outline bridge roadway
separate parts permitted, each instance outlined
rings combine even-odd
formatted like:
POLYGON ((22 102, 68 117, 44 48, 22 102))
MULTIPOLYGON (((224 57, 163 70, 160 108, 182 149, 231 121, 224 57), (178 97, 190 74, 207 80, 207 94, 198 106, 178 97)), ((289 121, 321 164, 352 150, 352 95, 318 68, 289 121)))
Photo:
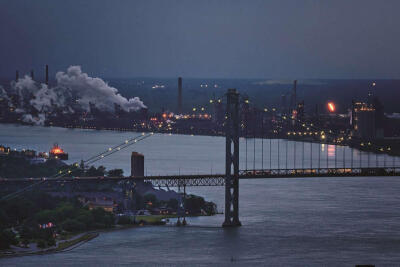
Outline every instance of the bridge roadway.
MULTIPOLYGON (((199 174, 197 175, 170 175, 164 176, 160 175, 156 176, 132 177, 73 177, 51 178, 0 178, 0 186, 5 184, 14 183, 28 183, 41 182, 52 183, 81 182, 132 181, 144 181, 151 182, 154 186, 167 187, 190 186, 225 186, 225 174, 199 174)), ((379 176, 400 176, 400 167, 381 167, 377 168, 322 168, 312 169, 308 168, 302 169, 275 169, 253 170, 243 170, 239 171, 239 179, 266 179, 289 178, 307 178, 330 177, 356 177, 379 176)))

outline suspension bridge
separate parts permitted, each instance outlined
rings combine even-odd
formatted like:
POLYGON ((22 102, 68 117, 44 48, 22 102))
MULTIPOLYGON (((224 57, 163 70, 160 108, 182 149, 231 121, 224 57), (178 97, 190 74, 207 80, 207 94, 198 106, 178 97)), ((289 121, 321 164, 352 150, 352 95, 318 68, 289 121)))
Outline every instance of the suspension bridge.
MULTIPOLYGON (((246 128, 244 137, 245 141, 244 147, 245 155, 240 155, 240 137, 243 132, 239 109, 239 93, 234 89, 229 89, 226 95, 226 115, 224 124, 225 128, 226 149, 225 158, 225 173, 215 174, 198 174, 139 176, 119 177, 68 177, 75 170, 71 169, 62 170, 54 176, 46 178, 32 178, 10 179, 0 178, 0 184, 22 184, 22 188, 4 197, 0 200, 9 200, 37 186, 45 184, 80 183, 88 183, 108 181, 144 181, 151 182, 154 186, 167 187, 206 186, 225 186, 225 220, 222 226, 240 226, 239 213, 239 180, 248 179, 304 178, 323 177, 359 177, 382 176, 400 176, 400 163, 396 156, 390 156, 386 153, 389 148, 377 148, 382 154, 367 152, 342 145, 331 145, 312 141, 308 142, 285 139, 264 139, 264 118, 262 118, 261 133, 254 131, 251 140, 246 128), (253 157, 248 157, 248 140, 253 141, 253 157), (240 169, 240 157, 245 161, 244 168, 240 169), (255 153, 258 148, 261 153, 255 153)), ((143 133, 108 149, 82 162, 85 166, 93 163, 152 136, 153 133, 143 133)), ((343 133, 339 134, 317 128, 311 124, 307 126, 304 122, 300 122, 309 132, 324 136, 329 134, 333 136, 330 140, 340 141, 347 137, 343 133)), ((287 120, 286 116, 281 116, 282 120, 287 120)), ((78 168, 80 164, 76 163, 74 167, 78 168)))

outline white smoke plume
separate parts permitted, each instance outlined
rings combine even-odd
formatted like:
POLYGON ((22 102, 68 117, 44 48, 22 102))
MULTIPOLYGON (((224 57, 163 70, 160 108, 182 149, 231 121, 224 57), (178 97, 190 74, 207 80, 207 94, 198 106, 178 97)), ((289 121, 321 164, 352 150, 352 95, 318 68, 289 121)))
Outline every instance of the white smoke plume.
POLYGON ((1 85, 0 87, 0 98, 3 100, 7 101, 9 104, 10 98, 8 96, 7 92, 5 90, 1 85))
POLYGON ((80 105, 88 111, 89 109, 89 103, 93 103, 99 110, 114 112, 114 104, 119 104, 124 111, 135 111, 146 107, 138 97, 128 99, 120 95, 117 89, 110 86, 100 78, 94 78, 90 77, 85 73, 83 73, 80 66, 70 66, 66 73, 62 72, 58 72, 56 75, 58 86, 70 89, 74 95, 78 96, 80 105))
POLYGON ((114 113, 115 109, 115 104, 119 105, 122 110, 128 111, 137 111, 146 107, 138 97, 128 99, 119 94, 117 89, 110 86, 100 78, 89 77, 87 73, 83 73, 80 66, 70 66, 66 72, 57 72, 56 77, 57 85, 49 88, 46 84, 37 84, 30 76, 25 76, 17 81, 11 82, 11 87, 8 92, 4 88, 0 87, 0 97, 7 100, 10 106, 16 106, 16 113, 25 113, 21 118, 23 122, 39 125, 43 125, 46 119, 46 113, 52 113, 55 109, 60 110, 64 113, 74 113, 78 110, 83 111, 90 111, 90 104, 95 106, 98 110, 114 113), (11 95, 17 96, 18 102, 13 104, 11 100, 11 95))
POLYGON ((35 117, 30 114, 24 114, 21 119, 22 119, 22 121, 30 124, 39 125, 43 126, 45 122, 45 114, 41 113, 37 115, 39 116, 35 116, 35 117))

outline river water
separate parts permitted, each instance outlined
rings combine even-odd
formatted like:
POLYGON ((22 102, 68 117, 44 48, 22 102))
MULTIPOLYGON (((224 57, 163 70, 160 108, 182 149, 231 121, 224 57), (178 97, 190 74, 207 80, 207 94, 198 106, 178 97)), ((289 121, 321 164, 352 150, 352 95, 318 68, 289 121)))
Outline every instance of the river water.
MULTIPOLYGON (((224 229, 220 227, 223 221, 223 215, 208 217, 189 218, 189 227, 162 226, 142 227, 105 233, 73 250, 62 253, 1 259, 0 266, 60 266, 165 265, 209 265, 226 266, 230 265, 309 266, 353 266, 357 264, 398 265, 400 261, 400 177, 369 177, 365 178, 335 178, 240 180, 240 220, 244 226, 234 229, 224 229)), ((157 134, 99 162, 108 168, 123 168, 126 174, 130 174, 130 153, 135 150, 145 155, 146 174, 203 173, 224 173, 225 140, 221 137, 193 136, 157 134)), ((365 165, 368 161, 380 166, 393 164, 393 158, 363 154, 360 160, 360 152, 350 148, 304 143, 290 142, 283 140, 272 140, 271 162, 269 158, 269 140, 256 140, 256 154, 254 150, 254 140, 247 140, 247 168, 252 169, 255 155, 255 168, 284 167, 320 166, 350 166, 352 157, 354 166, 365 165), (306 155, 304 162, 293 158, 294 150, 298 156, 306 155), (288 158, 286 161, 286 145, 288 150, 288 158), (264 156, 260 153, 264 145, 264 156)), ((0 143, 17 149, 28 148, 46 152, 56 142, 70 154, 70 163, 87 158, 127 139, 136 133, 4 125, 0 125, 0 143)), ((224 187, 192 187, 187 192, 198 194, 217 204, 220 211, 224 208, 224 187)), ((246 168, 246 141, 241 138, 241 169, 246 168)), ((400 159, 394 159, 396 164, 400 159)))

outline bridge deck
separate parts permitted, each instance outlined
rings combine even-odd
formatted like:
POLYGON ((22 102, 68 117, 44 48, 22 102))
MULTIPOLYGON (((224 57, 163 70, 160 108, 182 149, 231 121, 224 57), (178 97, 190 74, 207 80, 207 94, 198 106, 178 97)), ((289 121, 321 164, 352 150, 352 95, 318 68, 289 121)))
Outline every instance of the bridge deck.
MULTIPOLYGON (((157 186, 166 187, 189 186, 221 186, 225 185, 225 174, 200 174, 198 175, 179 175, 132 177, 66 177, 53 179, 51 178, 0 178, 0 184, 11 183, 30 183, 42 181, 51 182, 83 182, 120 181, 131 181, 140 180, 150 182, 157 186)), ((352 177, 375 176, 400 176, 400 167, 386 167, 384 168, 339 168, 299 169, 277 169, 255 170, 241 170, 239 173, 239 179, 261 179, 294 178, 327 177, 352 177)))

